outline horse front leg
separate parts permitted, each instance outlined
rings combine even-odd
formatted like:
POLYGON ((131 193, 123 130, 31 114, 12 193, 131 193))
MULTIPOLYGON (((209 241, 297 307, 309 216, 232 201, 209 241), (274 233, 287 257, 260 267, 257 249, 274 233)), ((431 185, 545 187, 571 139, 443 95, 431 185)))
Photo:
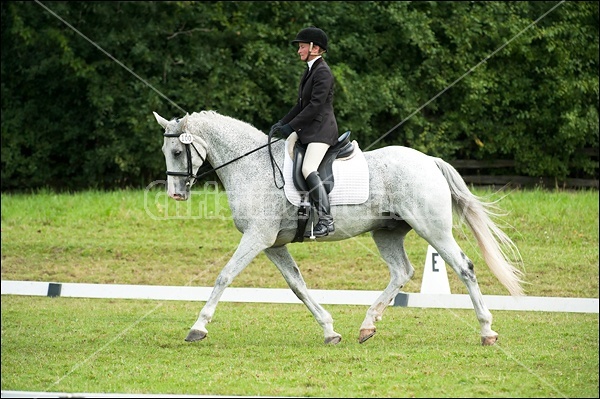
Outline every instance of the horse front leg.
POLYGON ((324 340, 325 344, 337 344, 343 339, 341 335, 334 331, 333 326, 333 318, 319 303, 315 301, 309 293, 306 284, 296 263, 285 246, 268 248, 264 251, 268 258, 275 264, 294 293, 307 307, 313 315, 318 323, 323 328, 324 334, 324 340))
POLYGON ((245 232, 234 254, 219 274, 212 291, 207 301, 201 311, 197 320, 191 328, 185 340, 189 342, 199 341, 206 338, 208 332, 205 326, 211 322, 213 316, 217 305, 224 291, 232 282, 237 275, 242 272, 245 268, 267 245, 257 241, 254 234, 245 232))

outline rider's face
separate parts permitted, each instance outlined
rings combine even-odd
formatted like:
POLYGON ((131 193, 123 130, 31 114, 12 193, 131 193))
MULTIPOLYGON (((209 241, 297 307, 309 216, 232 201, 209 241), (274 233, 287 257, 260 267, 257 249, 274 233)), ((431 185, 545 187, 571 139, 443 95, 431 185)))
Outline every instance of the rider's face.
POLYGON ((310 43, 299 43, 298 46, 298 50, 297 52, 301 59, 302 60, 306 62, 310 61, 315 58, 318 54, 319 48, 319 46, 313 44, 312 49, 310 43))

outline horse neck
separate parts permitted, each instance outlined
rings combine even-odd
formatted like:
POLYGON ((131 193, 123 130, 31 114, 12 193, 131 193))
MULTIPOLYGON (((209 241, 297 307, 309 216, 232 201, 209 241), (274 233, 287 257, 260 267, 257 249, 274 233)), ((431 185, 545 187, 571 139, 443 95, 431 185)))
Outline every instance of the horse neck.
POLYGON ((235 174, 246 173, 257 170, 266 176, 268 171, 267 166, 269 157, 267 147, 251 154, 244 156, 251 151, 267 144, 267 136, 262 134, 253 127, 240 121, 214 113, 207 113, 197 125, 200 131, 196 133, 207 143, 207 160, 215 169, 231 161, 231 164, 217 170, 217 174, 225 186, 241 181, 238 176, 231 176, 235 174))

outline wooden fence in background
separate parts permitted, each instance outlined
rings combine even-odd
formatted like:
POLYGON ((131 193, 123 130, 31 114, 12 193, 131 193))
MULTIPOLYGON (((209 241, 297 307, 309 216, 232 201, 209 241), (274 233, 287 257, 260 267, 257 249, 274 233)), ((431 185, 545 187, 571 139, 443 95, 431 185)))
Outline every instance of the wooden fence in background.
MULTIPOLYGON (((536 186, 548 188, 574 189, 587 188, 599 189, 599 179, 591 179, 569 178, 563 180, 541 177, 530 177, 514 175, 499 175, 481 174, 492 169, 496 169, 503 168, 507 170, 514 169, 516 161, 510 160, 456 160, 450 162, 461 174, 467 184, 487 186, 535 187, 536 186)), ((598 157, 597 150, 592 156, 598 157)))

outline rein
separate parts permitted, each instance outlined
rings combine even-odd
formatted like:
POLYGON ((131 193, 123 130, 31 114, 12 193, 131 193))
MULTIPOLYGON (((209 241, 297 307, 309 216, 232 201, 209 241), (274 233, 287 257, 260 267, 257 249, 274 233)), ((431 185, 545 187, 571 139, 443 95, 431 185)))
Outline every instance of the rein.
MULTIPOLYGON (((271 142, 271 135, 269 135, 269 139, 267 143, 225 163, 217 167, 214 167, 200 175, 198 173, 201 167, 205 164, 206 160, 200 153, 193 142, 193 136, 188 133, 180 132, 182 133, 165 133, 163 137, 177 137, 186 146, 187 164, 188 168, 187 172, 180 172, 166 171, 167 176, 186 176, 186 185, 190 187, 192 178, 198 180, 203 177, 234 162, 243 158, 265 147, 269 146, 269 152, 274 174, 274 168, 273 164, 274 160, 271 151, 271 144, 281 140, 281 137, 271 142), (198 168, 197 174, 193 174, 190 145, 192 146, 202 161, 202 165, 198 168)), ((283 179, 283 175, 280 169, 280 171, 283 179)), ((274 176, 274 182, 275 180, 275 174, 274 176)), ((275 184, 277 186, 276 181, 275 184)))
MULTIPOLYGON (((269 155, 273 173, 273 178, 276 188, 280 189, 284 188, 285 184, 285 180, 282 172, 275 160, 272 153, 271 144, 272 137, 274 133, 273 131, 270 131, 268 135, 268 141, 267 145, 269 146, 269 155), (277 185, 275 173, 275 166, 277 166, 277 168, 280 174, 281 179, 283 183, 282 183, 281 187, 277 185)), ((273 142, 276 142, 282 139, 278 137, 278 139, 273 142)), ((285 147, 283 151, 286 151, 285 147)))

